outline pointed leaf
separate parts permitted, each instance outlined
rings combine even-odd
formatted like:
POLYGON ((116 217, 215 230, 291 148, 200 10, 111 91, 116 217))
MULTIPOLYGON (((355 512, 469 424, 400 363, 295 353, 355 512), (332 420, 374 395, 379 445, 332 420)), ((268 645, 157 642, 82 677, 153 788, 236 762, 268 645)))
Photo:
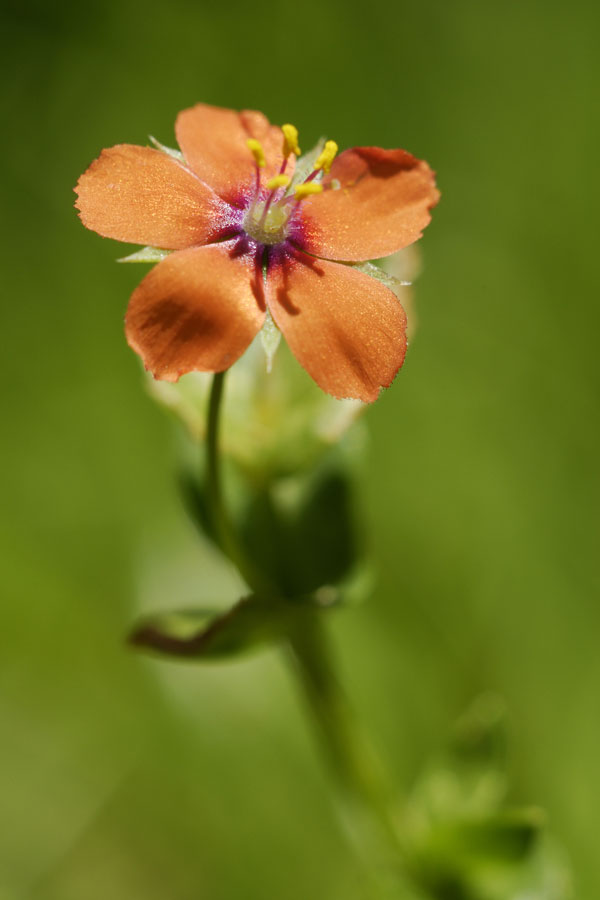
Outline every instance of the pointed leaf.
POLYGON ((479 822, 464 822, 458 824, 446 833, 447 845, 457 857, 468 857, 473 860, 511 863, 520 861, 531 852, 544 824, 545 818, 541 810, 534 808, 528 809, 504 811, 479 822))
POLYGON ((354 525, 352 494, 349 475, 340 468, 329 468, 310 480, 303 479, 291 480, 279 485, 268 484, 257 488, 249 501, 241 528, 241 533, 249 554, 271 577, 280 587, 284 596, 297 598, 311 595, 320 588, 336 586, 350 575, 360 557, 360 548, 354 525))
POLYGON ((134 629, 129 638, 129 643, 140 649, 176 658, 202 661, 229 658, 266 644, 285 640, 290 630, 302 615, 314 614, 313 610, 283 601, 275 602, 264 601, 256 597, 249 597, 241 600, 226 613, 216 613, 204 610, 188 610, 163 613, 143 619, 134 629))

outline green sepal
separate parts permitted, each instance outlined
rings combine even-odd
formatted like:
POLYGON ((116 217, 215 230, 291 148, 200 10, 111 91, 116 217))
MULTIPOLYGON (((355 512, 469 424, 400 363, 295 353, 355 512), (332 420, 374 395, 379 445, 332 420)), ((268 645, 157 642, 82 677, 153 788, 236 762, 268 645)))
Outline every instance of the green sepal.
POLYGON ((395 293, 401 288, 411 286, 412 282, 405 280, 401 280, 390 274, 380 267, 370 262, 354 263, 348 264, 353 268, 366 274, 383 284, 395 293))
POLYGON ((124 263, 156 263, 166 258, 172 251, 155 248, 150 246, 146 246, 128 256, 117 259, 117 262, 124 263))
POLYGON ((282 335, 280 330, 275 323, 268 308, 267 309, 263 326, 259 334, 261 343, 265 353, 267 373, 271 373, 275 354, 280 344, 282 335))
POLYGON ((184 163, 185 161, 182 151, 164 145, 153 136, 149 134, 149 139, 154 147, 179 162, 184 163))

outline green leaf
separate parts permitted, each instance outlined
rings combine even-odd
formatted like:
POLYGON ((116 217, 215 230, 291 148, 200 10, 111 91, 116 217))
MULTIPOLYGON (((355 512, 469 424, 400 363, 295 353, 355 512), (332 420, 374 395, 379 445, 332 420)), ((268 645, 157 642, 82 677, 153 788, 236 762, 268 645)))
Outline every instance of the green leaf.
POLYGON ((296 586, 300 592, 309 592, 323 584, 335 584, 342 580, 356 563, 359 553, 358 539, 354 525, 353 499, 350 478, 346 472, 337 469, 328 472, 315 484, 295 523, 292 538, 297 562, 296 575, 296 586))
POLYGON ((523 860, 532 850, 544 824, 545 818, 541 810, 533 809, 507 810, 480 821, 468 821, 460 822, 444 830, 442 841, 447 853, 454 858, 466 858, 472 861, 483 862, 514 863, 523 860))
POLYGON ((311 595, 321 587, 339 585, 357 564, 360 557, 360 549, 354 524, 352 491, 349 476, 339 468, 328 468, 312 479, 288 479, 279 484, 268 484, 257 489, 249 499, 241 525, 242 538, 249 554, 257 563, 280 587, 284 596, 296 598, 311 595))
POLYGON ((493 883, 501 879, 515 879, 530 862, 537 847, 543 821, 540 810, 527 810, 507 811, 479 820, 461 820, 438 824, 421 836, 421 840, 406 860, 415 880, 436 900, 460 900, 492 900, 487 890, 481 887, 491 878, 493 883))
POLYGON ((135 647, 156 654, 183 659, 202 661, 218 660, 232 657, 270 643, 285 640, 291 628, 295 627, 300 616, 315 615, 315 609, 281 601, 271 602, 252 596, 243 599, 225 613, 203 610, 186 610, 161 613, 143 619, 135 627, 129 637, 129 643, 135 647))
MULTIPOLYGON (((229 490, 227 502, 233 526, 247 558, 278 588, 281 597, 297 600, 307 600, 315 605, 326 606, 357 602, 371 584, 370 572, 366 566, 355 523, 351 476, 344 464, 336 459, 313 473, 258 482, 249 481, 234 466, 226 473, 229 490)), ((179 479, 183 500, 188 513, 201 533, 224 552, 214 528, 203 475, 190 467, 183 467, 179 479)))

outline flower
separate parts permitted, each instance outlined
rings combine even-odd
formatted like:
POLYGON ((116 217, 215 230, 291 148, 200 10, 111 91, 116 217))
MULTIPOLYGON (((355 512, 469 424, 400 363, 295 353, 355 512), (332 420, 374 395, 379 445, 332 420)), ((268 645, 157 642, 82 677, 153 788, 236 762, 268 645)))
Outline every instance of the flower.
POLYGON ((172 381, 191 371, 217 372, 229 368, 243 353, 265 324, 282 332, 296 358, 323 390, 335 397, 374 401, 382 388, 390 385, 403 362, 406 348, 406 317, 392 290, 353 264, 388 255, 419 239, 438 197, 431 168, 405 151, 360 146, 336 155, 337 145, 329 140, 305 161, 299 159, 298 134, 294 126, 275 127, 260 112, 238 112, 200 104, 178 114, 175 130, 181 152, 124 144, 104 150, 81 177, 76 188, 78 210, 85 226, 108 238, 169 250, 132 293, 126 317, 126 338, 155 378, 172 381))

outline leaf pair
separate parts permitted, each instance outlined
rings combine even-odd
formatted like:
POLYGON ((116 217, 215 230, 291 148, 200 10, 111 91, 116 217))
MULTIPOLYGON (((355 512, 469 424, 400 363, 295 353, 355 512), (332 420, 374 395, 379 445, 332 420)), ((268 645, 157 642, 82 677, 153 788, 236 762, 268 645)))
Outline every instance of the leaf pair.
MULTIPOLYGON (((333 586, 345 581, 363 556, 354 521, 354 508, 350 476, 344 466, 328 464, 322 467, 313 475, 303 475, 257 483, 246 480, 237 480, 235 502, 228 504, 233 511, 233 524, 247 556, 277 589, 281 596, 291 598, 307 596, 324 586, 333 586)), ((225 553, 212 524, 205 486, 190 476, 182 480, 187 509, 200 530, 225 553)))

